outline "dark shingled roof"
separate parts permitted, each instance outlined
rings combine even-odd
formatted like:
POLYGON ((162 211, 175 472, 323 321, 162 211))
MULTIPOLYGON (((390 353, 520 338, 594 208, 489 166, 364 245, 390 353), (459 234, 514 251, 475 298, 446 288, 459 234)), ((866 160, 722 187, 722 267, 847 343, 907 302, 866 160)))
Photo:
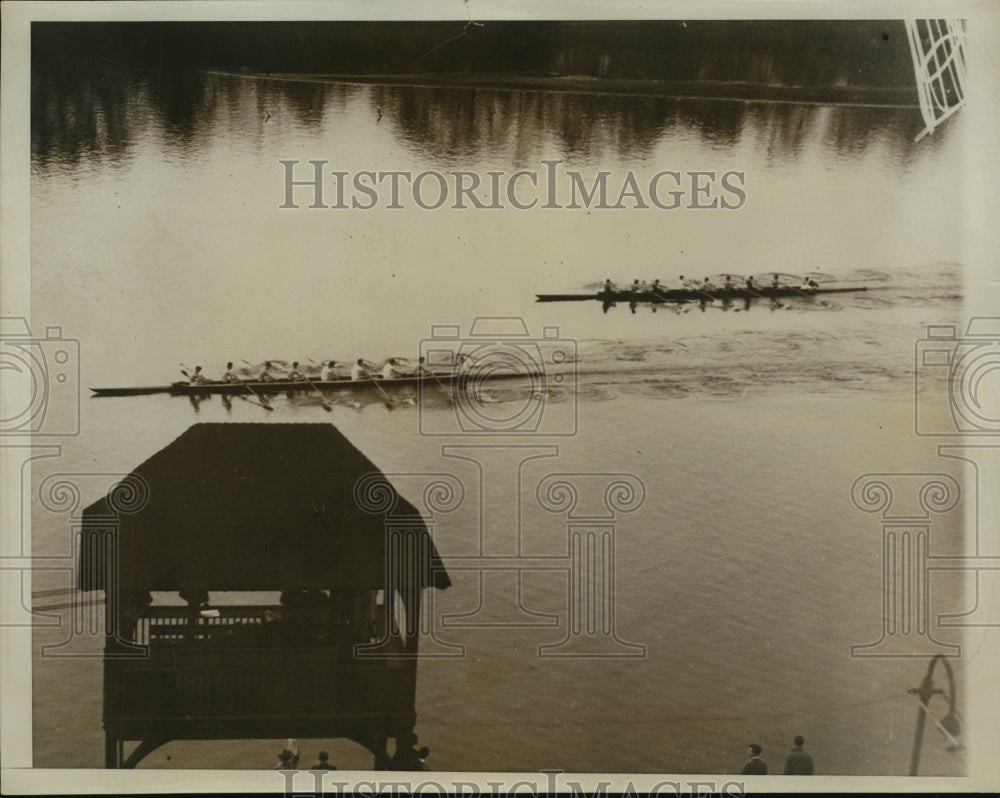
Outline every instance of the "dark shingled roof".
MULTIPOLYGON (((331 424, 249 424, 205 423, 195 425, 140 465, 110 493, 84 510, 79 585, 83 590, 104 589, 104 555, 91 532, 115 525, 122 588, 141 590, 281 590, 298 588, 383 587, 386 583, 386 520, 407 531, 407 539, 391 549, 409 552, 410 562, 399 563, 405 583, 445 588, 451 583, 417 509, 389 489, 390 506, 366 512, 355 498, 355 487, 360 478, 381 472, 331 424)), ((377 489, 367 493, 369 504, 387 496, 377 489)))

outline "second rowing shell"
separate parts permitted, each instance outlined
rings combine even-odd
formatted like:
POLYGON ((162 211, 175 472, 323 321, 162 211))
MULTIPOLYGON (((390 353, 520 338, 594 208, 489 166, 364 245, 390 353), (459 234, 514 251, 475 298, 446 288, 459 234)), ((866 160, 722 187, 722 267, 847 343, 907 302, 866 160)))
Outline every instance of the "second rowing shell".
POLYGON ((645 290, 635 292, 631 290, 618 290, 611 292, 560 294, 536 294, 537 302, 555 302, 596 300, 610 302, 649 302, 656 303, 671 302, 684 303, 717 300, 753 299, 787 297, 811 297, 824 294, 849 293, 866 291, 868 286, 855 286, 820 288, 800 288, 788 286, 776 287, 756 287, 752 289, 737 287, 729 289, 710 289, 706 291, 694 289, 661 289, 657 291, 645 290))

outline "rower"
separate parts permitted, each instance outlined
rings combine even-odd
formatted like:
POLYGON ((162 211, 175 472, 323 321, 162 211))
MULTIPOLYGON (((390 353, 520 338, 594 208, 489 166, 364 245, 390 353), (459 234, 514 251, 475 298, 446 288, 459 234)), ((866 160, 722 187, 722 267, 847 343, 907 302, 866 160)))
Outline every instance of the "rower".
POLYGON ((724 282, 724 290, 729 291, 733 289, 734 287, 733 281, 731 275, 726 275, 724 282))
POLYGON ((305 375, 299 371, 299 365, 298 360, 292 363, 292 368, 286 379, 292 381, 305 381, 306 379, 305 375))
POLYGON ((610 278, 607 278, 604 284, 604 294, 602 306, 604 313, 607 313, 609 308, 615 306, 614 295, 617 290, 610 278))
POLYGON ((351 380, 354 381, 370 378, 370 376, 365 368, 363 358, 359 358, 351 368, 351 380))
POLYGON ((456 373, 460 375, 467 374, 471 367, 470 357, 464 353, 458 355, 456 366, 456 373))
POLYGON ((631 291, 634 297, 630 301, 629 306, 630 310, 633 314, 636 312, 637 300, 635 297, 643 290, 643 287, 638 279, 636 279, 631 287, 631 291))
POLYGON ((202 374, 202 368, 200 365, 195 367, 194 372, 190 375, 189 384, 194 385, 201 385, 210 384, 211 381, 202 374))
POLYGON ((819 284, 812 278, 807 276, 804 279, 802 287, 803 289, 807 289, 818 288, 819 284))
POLYGON ((382 377, 385 381, 399 377, 400 375, 396 367, 397 363, 395 358, 390 358, 385 364, 383 368, 382 377))
POLYGON ((716 287, 711 283, 710 279, 707 275, 701 286, 703 290, 710 290, 716 287))
POLYGON ((272 363, 270 361, 266 361, 257 379, 258 382, 273 382, 274 378, 270 371, 272 367, 272 363))
POLYGON ((425 356, 420 356, 415 370, 414 375, 418 377, 423 377, 431 374, 430 370, 425 366, 426 360, 425 356))
POLYGON ((229 361, 226 366, 226 370, 222 377, 222 383, 237 383, 242 381, 235 373, 233 363, 229 361))
MULTIPOLYGON (((654 296, 661 297, 665 296, 664 290, 659 279, 654 279, 654 280, 650 289, 654 296)), ((657 312, 657 305, 654 301, 651 306, 653 313, 657 312)))
POLYGON ((754 279, 752 275, 748 275, 746 279, 746 287, 752 290, 754 287, 754 279))
POLYGON ((324 363, 320 373, 320 380, 324 382, 337 379, 338 375, 333 371, 336 364, 334 360, 329 360, 324 363))
POLYGON ((779 278, 779 274, 774 274, 773 278, 772 287, 774 289, 778 289, 782 287, 782 284, 779 278))

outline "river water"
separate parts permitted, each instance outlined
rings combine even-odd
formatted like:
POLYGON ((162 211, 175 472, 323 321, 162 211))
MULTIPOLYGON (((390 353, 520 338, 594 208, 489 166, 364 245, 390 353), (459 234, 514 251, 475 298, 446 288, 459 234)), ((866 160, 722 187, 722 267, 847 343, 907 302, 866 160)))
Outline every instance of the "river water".
MULTIPOLYGON (((917 145, 918 109, 670 99, 572 92, 366 85, 204 71, 173 80, 171 95, 150 76, 121 74, 113 86, 86 81, 33 109, 32 230, 32 317, 35 330, 54 324, 79 344, 79 435, 63 440, 60 458, 37 461, 32 475, 126 473, 197 421, 331 421, 386 472, 447 471, 472 484, 476 474, 442 452, 442 443, 492 444, 489 434, 439 438, 426 431, 455 428, 454 408, 440 397, 388 411, 376 396, 326 412, 314 393, 277 398, 273 414, 247 403, 174 397, 88 398, 88 387, 169 383, 196 364, 217 375, 229 361, 414 358, 428 347, 457 346, 441 329, 454 324, 465 341, 479 316, 507 325, 494 339, 560 344, 567 380, 550 386, 542 431, 512 438, 518 446, 555 446, 558 454, 523 469, 533 482, 551 471, 633 474, 646 486, 645 507, 618 525, 618 633, 623 641, 647 646, 642 659, 549 660, 532 653, 553 638, 550 629, 512 626, 483 609, 500 631, 458 626, 451 634, 468 648, 466 658, 421 663, 417 726, 438 770, 736 772, 748 737, 764 737, 775 764, 798 731, 821 747, 822 773, 905 773, 915 707, 904 691, 918 683, 922 668, 901 661, 851 659, 849 646, 878 639, 879 525, 850 506, 850 483, 865 470, 950 470, 913 431, 914 348, 930 324, 964 325, 961 208, 962 115, 917 145), (421 208, 405 183, 397 210, 383 182, 374 208, 311 208, 313 187, 295 186, 287 208, 286 160, 298 181, 310 178, 312 159, 329 171, 479 174, 484 205, 491 173, 559 173, 558 207, 521 210, 505 194, 500 208, 421 208), (593 290, 601 281, 776 272, 869 286, 868 292, 745 307, 615 308, 604 315, 596 302, 534 304, 534 293, 593 290), (690 189, 676 209, 570 207, 571 170, 591 185, 606 171, 612 206, 630 172, 641 188, 661 171, 739 174, 743 194, 712 192, 740 207, 693 209, 690 189)), ((35 663, 35 765, 100 767, 100 664, 41 660, 35 663)), ((537 551, 558 551, 564 522, 523 505, 516 448, 485 465, 481 495, 434 532, 442 555, 474 555, 477 531, 503 539, 517 518, 537 551)), ((146 762, 155 767, 270 767, 271 742, 165 745, 146 762)), ((63 553, 68 538, 66 513, 51 512, 33 495, 34 553, 63 553)), ((534 573, 524 583, 523 601, 538 612, 556 612, 567 583, 534 573)), ((477 577, 461 572, 435 606, 455 616, 476 610, 477 577)), ((516 382, 490 389, 491 419, 532 400, 529 388, 516 382)), ((961 582, 941 579, 935 608, 964 610, 961 582)), ((962 545, 960 512, 944 520, 938 545, 958 551, 962 545)), ((943 775, 961 771, 961 761, 940 752, 929 766, 943 775)), ((945 375, 923 371, 922 385, 941 402, 945 375)), ((80 477, 83 507, 107 487, 80 477)), ((343 767, 365 767, 357 751, 332 749, 343 767)), ((63 588, 66 576, 38 576, 36 589, 63 588)), ((78 405, 68 401, 51 423, 70 423, 78 405)), ((530 178, 519 178, 517 200, 532 199, 530 178)), ((324 185, 324 205, 336 205, 333 182, 324 185)), ((59 633, 41 629, 35 637, 51 643, 59 633)))

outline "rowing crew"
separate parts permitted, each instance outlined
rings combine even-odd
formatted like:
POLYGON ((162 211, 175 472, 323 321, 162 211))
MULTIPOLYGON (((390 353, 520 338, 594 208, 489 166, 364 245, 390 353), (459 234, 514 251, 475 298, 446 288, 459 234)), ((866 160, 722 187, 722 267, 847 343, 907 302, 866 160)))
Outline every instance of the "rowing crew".
MULTIPOLYGON (((435 376, 427 367, 425 357, 421 355, 416 366, 408 370, 404 363, 408 358, 389 358, 381 368, 381 379, 388 380, 404 377, 435 376)), ((309 382, 310 378, 301 369, 298 361, 293 362, 290 370, 284 375, 274 374, 276 367, 272 361, 265 361, 255 381, 259 383, 280 382, 309 382)), ((242 383, 246 381, 235 372, 233 362, 228 362, 225 371, 220 380, 212 380, 205 376, 200 365, 189 374, 189 384, 194 385, 205 385, 223 383, 242 383)), ((359 358, 350 368, 350 380, 355 381, 376 379, 379 371, 379 366, 359 358)), ((334 359, 322 362, 318 380, 324 382, 341 380, 346 378, 335 370, 338 364, 334 359)), ((470 364, 469 355, 459 354, 455 366, 456 373, 463 374, 468 372, 470 364)))
MULTIPOLYGON (((734 279, 732 275, 724 275, 721 286, 713 283, 711 277, 707 276, 701 281, 695 278, 689 278, 680 274, 676 288, 698 292, 702 292, 721 289, 727 291, 738 289, 736 280, 741 278, 734 279)), ((651 285, 636 278, 628 290, 635 295, 648 292, 658 293, 669 289, 658 279, 654 280, 651 285)), ((781 279, 783 275, 775 274, 769 288, 775 289, 793 287, 781 279)), ((802 279, 801 289, 806 290, 820 287, 814 278, 807 276, 802 279)), ((610 294, 620 291, 610 279, 606 279, 603 288, 604 292, 610 294)), ((758 287, 752 275, 745 278, 745 288, 752 290, 758 287)))

